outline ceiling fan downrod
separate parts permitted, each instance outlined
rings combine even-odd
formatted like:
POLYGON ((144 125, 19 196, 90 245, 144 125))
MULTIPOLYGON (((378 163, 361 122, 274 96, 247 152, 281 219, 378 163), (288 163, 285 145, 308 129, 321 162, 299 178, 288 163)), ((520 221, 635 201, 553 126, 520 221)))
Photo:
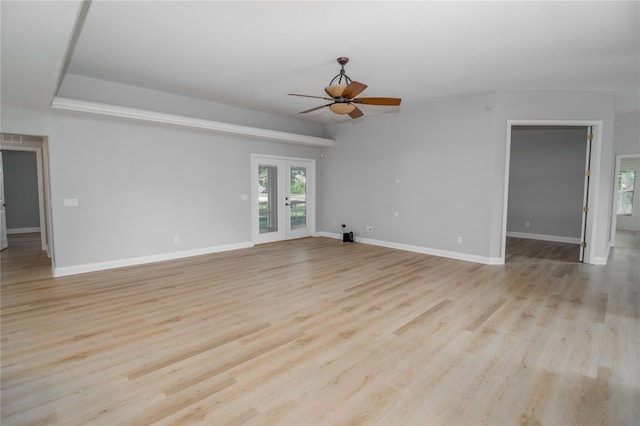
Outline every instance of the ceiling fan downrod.
POLYGON ((336 60, 341 66, 340 73, 337 75, 330 81, 329 86, 340 84, 348 85, 352 82, 351 78, 346 74, 344 67, 349 61, 349 57, 340 57, 336 60), (344 83, 342 82, 344 78, 344 83))

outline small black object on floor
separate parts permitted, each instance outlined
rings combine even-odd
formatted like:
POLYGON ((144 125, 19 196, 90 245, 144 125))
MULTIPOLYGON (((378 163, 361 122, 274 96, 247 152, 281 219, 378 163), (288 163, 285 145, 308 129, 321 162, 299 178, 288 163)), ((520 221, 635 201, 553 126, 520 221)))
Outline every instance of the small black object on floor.
POLYGON ((341 226, 343 230, 343 242, 349 242, 353 243, 354 241, 354 236, 353 232, 346 232, 345 230, 346 226, 347 225, 343 224, 341 226))

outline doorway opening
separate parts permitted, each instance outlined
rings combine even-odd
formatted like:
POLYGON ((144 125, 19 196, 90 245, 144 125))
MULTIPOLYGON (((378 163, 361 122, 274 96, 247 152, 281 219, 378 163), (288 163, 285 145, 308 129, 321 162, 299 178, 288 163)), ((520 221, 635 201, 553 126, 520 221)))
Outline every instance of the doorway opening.
POLYGON ((590 205, 596 205, 595 181, 599 170, 597 159, 599 152, 599 123, 583 121, 510 121, 508 125, 503 222, 503 254, 505 262, 578 262, 591 263, 593 246, 592 241, 596 221, 590 205))
MULTIPOLYGON (((5 161, 19 161, 35 157, 35 176, 28 176, 10 172, 8 176, 5 172, 3 182, 10 185, 21 184, 18 180, 35 180, 37 204, 37 226, 14 226, 4 230, 8 234, 37 233, 40 244, 40 249, 45 252, 49 258, 53 258, 53 249, 50 210, 48 154, 48 138, 40 136, 8 134, 3 133, 0 148, 7 158, 5 161)), ((10 210, 15 207, 7 196, 5 208, 10 210)), ((12 239, 8 237, 8 245, 12 239)))

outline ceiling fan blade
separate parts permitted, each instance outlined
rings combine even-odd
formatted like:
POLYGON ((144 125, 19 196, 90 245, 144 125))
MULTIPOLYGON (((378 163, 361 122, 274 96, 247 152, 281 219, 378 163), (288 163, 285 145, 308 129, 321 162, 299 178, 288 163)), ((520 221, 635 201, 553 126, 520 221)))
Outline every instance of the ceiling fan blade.
POLYGON ((322 97, 318 96, 307 95, 299 94, 293 94, 291 93, 287 95, 293 96, 304 97, 320 99, 329 100, 333 101, 333 98, 322 97))
POLYGON ((398 98, 376 97, 367 97, 361 98, 352 99, 352 102, 355 103, 372 105, 391 106, 395 106, 400 105, 402 99, 398 98))
POLYGON ((358 95, 368 87, 367 85, 354 81, 352 81, 344 90, 342 95, 344 98, 351 99, 358 95))
POLYGON ((312 108, 304 111, 299 112, 301 113, 306 113, 321 109, 322 108, 327 107, 333 104, 333 102, 331 103, 317 107, 312 108))
POLYGON ((354 105, 355 109, 348 114, 352 119, 355 119, 363 116, 364 115, 362 111, 354 105))

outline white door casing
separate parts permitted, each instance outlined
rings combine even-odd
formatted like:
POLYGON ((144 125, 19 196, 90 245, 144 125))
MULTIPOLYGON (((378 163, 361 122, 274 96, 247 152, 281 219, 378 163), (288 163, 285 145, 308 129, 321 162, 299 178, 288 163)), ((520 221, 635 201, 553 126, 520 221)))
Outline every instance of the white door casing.
POLYGON ((7 229, 6 220, 5 202, 4 187, 3 164, 2 157, 2 153, 0 150, 0 250, 5 250, 8 246, 7 229))
POLYGON ((593 130, 591 125, 587 129, 585 171, 583 197, 583 210, 582 215, 580 243, 579 256, 579 261, 583 262, 585 257, 586 245, 587 223, 589 208, 589 188, 591 168, 591 144, 593 136, 593 130))

